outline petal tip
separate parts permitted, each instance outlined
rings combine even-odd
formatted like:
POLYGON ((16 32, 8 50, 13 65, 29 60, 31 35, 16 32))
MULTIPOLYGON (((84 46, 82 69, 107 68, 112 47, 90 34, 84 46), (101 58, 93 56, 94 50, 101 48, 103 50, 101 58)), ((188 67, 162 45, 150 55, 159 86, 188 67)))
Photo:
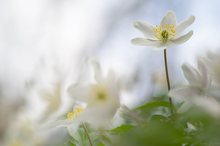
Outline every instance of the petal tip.
POLYGON ((194 35, 192 34, 194 33, 192 29, 189 33, 189 35, 194 35))
POLYGON ((194 23, 195 20, 195 16, 193 15, 192 14, 191 18, 194 23))
POLYGON ((136 41, 135 40, 136 38, 132 39, 131 38, 131 43, 134 44, 135 44, 136 41))
POLYGON ((133 26, 136 27, 138 26, 138 21, 134 21, 136 22, 133 22, 133 26))
POLYGON ((166 13, 166 15, 175 15, 174 11, 170 10, 169 9, 166 13))
POLYGON ((134 23, 133 21, 133 25, 135 28, 139 28, 140 27, 140 23, 142 22, 138 21, 135 21, 134 23))
POLYGON ((194 33, 194 31, 192 29, 189 33, 189 40, 191 38, 194 33))
POLYGON ((141 43, 140 38, 133 38, 131 41, 132 44, 135 45, 140 45, 140 41, 141 43))
POLYGON ((193 22, 194 24, 195 18, 195 16, 193 15, 188 18, 189 22, 189 24, 190 26, 193 22))
POLYGON ((182 69, 187 68, 188 64, 186 63, 182 64, 181 67, 182 69))

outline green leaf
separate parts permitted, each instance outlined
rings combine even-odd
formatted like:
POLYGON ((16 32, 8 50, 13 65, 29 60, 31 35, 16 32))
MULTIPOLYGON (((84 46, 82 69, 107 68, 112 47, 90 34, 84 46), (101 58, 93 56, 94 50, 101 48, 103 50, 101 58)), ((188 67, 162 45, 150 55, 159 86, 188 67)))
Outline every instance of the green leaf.
POLYGON ((122 135, 121 136, 119 142, 118 140, 120 146, 181 146, 183 143, 182 137, 184 136, 184 131, 175 128, 172 123, 167 122, 155 121, 152 120, 152 121, 147 122, 146 125, 142 125, 134 128, 128 132, 122 135))
POLYGON ((153 96, 149 99, 152 100, 162 101, 167 100, 169 98, 166 94, 162 94, 164 95, 153 96))
POLYGON ((133 128, 135 127, 132 125, 122 125, 120 126, 115 128, 109 131, 110 133, 115 134, 122 134, 127 132, 133 128))
POLYGON ((65 146, 77 146, 78 142, 71 140, 69 140, 66 144, 65 142, 65 146))
POLYGON ((67 146, 78 146, 76 144, 72 143, 67 146))
POLYGON ((73 136, 68 136, 65 140, 64 146, 79 146, 79 144, 78 140, 72 137, 73 136))
POLYGON ((168 101, 152 101, 148 102, 140 106, 135 109, 136 110, 144 111, 154 109, 152 108, 164 107, 169 108, 170 104, 168 101))
POLYGON ((167 119, 168 118, 162 115, 152 115, 151 118, 151 120, 156 121, 166 121, 167 119))
POLYGON ((96 146, 106 146, 102 143, 100 143, 96 146))

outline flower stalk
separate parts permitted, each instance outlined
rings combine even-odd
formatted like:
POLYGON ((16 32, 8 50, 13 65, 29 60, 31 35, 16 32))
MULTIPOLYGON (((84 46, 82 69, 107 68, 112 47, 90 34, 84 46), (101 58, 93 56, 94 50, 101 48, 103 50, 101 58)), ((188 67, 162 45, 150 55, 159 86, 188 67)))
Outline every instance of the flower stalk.
POLYGON ((90 137, 87 129, 85 124, 82 122, 82 127, 84 130, 89 142, 90 146, 93 146, 92 141, 90 137))
MULTIPOLYGON (((164 50, 164 63, 165 67, 166 79, 167 83, 168 91, 171 89, 170 85, 169 74, 168 69, 167 56, 166 47, 164 50)), ((170 109, 171 114, 173 115, 174 113, 173 104, 172 99, 173 98, 169 97, 170 109)))

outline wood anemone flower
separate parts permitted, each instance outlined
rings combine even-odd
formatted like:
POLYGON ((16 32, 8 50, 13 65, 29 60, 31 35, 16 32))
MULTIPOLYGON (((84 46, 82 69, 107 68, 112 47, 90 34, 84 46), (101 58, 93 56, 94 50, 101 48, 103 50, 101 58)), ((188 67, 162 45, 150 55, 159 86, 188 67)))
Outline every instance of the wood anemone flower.
POLYGON ((152 47, 165 49, 167 47, 171 45, 180 44, 181 44, 189 40, 193 34, 193 31, 189 31, 189 32, 183 35, 182 34, 183 31, 194 22, 195 18, 194 16, 191 16, 187 19, 177 24, 176 23, 176 17, 173 11, 168 11, 166 15, 164 17, 159 25, 154 26, 146 22, 142 22, 138 21, 134 23, 134 27, 141 31, 144 34, 145 38, 135 38, 131 40, 132 43, 136 45, 146 46, 150 46, 152 47))

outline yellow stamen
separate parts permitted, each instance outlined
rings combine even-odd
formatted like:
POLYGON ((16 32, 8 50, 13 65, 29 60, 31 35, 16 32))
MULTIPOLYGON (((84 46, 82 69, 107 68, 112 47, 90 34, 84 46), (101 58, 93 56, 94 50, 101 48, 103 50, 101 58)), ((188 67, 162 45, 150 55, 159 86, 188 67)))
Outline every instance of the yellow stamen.
POLYGON ((76 117, 75 116, 74 112, 68 112, 67 114, 67 118, 68 120, 72 120, 76 117))
POLYGON ((85 109, 81 106, 77 106, 74 110, 75 113, 78 114, 82 113, 84 110, 85 109))
POLYGON ((163 26, 161 25, 157 26, 154 28, 155 36, 155 37, 163 42, 167 42, 168 41, 174 37, 176 33, 176 29, 174 25, 168 25, 168 24, 163 26))
POLYGON ((69 120, 73 120, 74 119, 81 114, 84 110, 85 109, 81 106, 76 106, 73 111, 67 113, 67 119, 69 120))

